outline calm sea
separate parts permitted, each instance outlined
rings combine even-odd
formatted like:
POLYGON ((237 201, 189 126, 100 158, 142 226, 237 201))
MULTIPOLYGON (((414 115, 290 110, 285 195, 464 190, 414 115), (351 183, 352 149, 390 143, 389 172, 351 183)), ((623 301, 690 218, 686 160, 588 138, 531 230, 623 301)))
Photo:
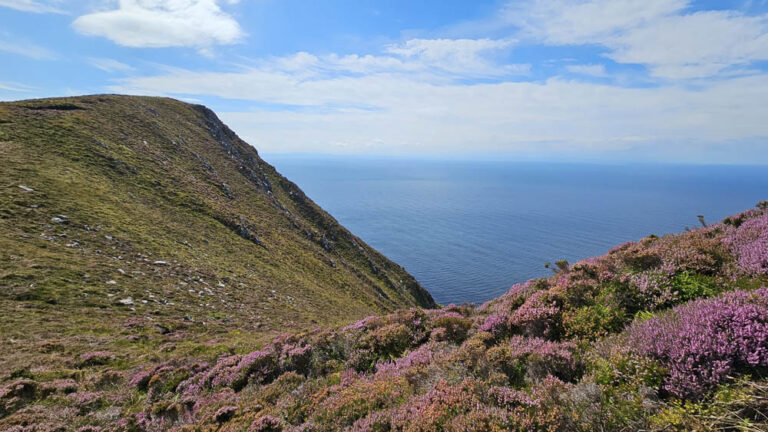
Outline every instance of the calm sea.
POLYGON ((697 215, 702 214, 707 221, 717 221, 768 198, 768 167, 637 165, 610 166, 539 163, 425 161, 390 159, 337 158, 272 155, 265 158, 354 233, 393 260, 404 266, 441 303, 482 302, 500 295, 513 283, 550 274, 544 263, 565 259, 571 262, 603 253, 615 245, 652 234, 662 235, 698 225, 697 215))

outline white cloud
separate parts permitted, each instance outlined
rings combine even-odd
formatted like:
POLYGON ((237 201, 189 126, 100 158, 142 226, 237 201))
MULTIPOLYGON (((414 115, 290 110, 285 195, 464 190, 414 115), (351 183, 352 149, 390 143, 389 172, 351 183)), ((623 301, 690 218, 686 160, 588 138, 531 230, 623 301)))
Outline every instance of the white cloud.
POLYGON ((615 50, 609 56, 616 61, 623 63, 641 63, 649 65, 651 73, 656 76, 674 78, 698 78, 716 75, 734 66, 746 67, 753 61, 768 60, 768 16, 750 17, 727 11, 708 11, 685 15, 665 17, 647 25, 627 32, 611 43, 615 50))
POLYGON ((548 152, 559 154, 590 152, 615 153, 645 148, 647 158, 655 152, 680 150, 679 159, 699 157, 697 152, 686 153, 697 145, 712 146, 768 138, 768 129, 764 121, 768 113, 768 80, 763 76, 734 78, 693 89, 671 85, 653 88, 627 88, 557 79, 540 82, 504 82, 468 85, 460 81, 437 81, 424 74, 379 73, 374 70, 358 75, 326 74, 323 68, 338 67, 321 58, 302 54, 272 61, 269 65, 232 72, 198 72, 177 69, 158 76, 128 78, 110 90, 131 93, 194 96, 213 96, 307 107, 301 110, 222 113, 222 118, 257 148, 266 152, 289 152, 294 151, 446 154, 452 152, 548 152), (307 64, 312 66, 289 71, 286 65, 307 64))
POLYGON ((108 72, 131 72, 135 70, 132 66, 126 64, 113 59, 107 58, 89 58, 88 61, 91 65, 103 71, 108 72))
POLYGON ((216 0, 120 0, 117 9, 97 12, 79 17, 73 23, 73 27, 82 34, 106 37, 118 44, 133 47, 162 47, 185 46, 205 49, 213 45, 235 43, 245 35, 238 24, 232 17, 221 10, 216 0))
POLYGON ((687 12, 690 0, 534 0, 522 3, 515 3, 505 8, 502 13, 507 21, 521 29, 522 35, 552 45, 600 44, 610 49, 608 57, 619 63, 633 63, 646 65, 652 76, 671 79, 703 78, 731 72, 735 68, 745 69, 754 61, 768 60, 768 15, 749 16, 736 11, 715 11, 687 12))
POLYGON ((61 2, 60 0, 45 1, 33 0, 0 0, 0 7, 6 7, 26 12, 39 13, 64 13, 59 7, 61 2))
POLYGON ((136 93, 158 92, 207 94, 239 99, 251 99, 273 103, 303 106, 329 105, 338 106, 373 107, 384 98, 394 103, 398 97, 407 98, 412 88, 422 85, 426 87, 449 84, 470 79, 527 73, 529 65, 501 64, 483 56, 482 52, 510 46, 508 41, 478 40, 425 40, 419 39, 386 48, 386 55, 327 55, 320 57, 305 52, 260 61, 257 66, 234 72, 198 72, 172 68, 167 75, 136 77, 122 80, 123 84, 114 88, 136 93), (174 82, 164 91, 169 79, 174 82))
POLYGON ((601 64, 587 64, 583 65, 569 65, 565 68, 570 72, 575 74, 591 76, 596 77, 607 77, 608 75, 605 69, 605 66, 601 64))
POLYGON ((477 75, 496 75, 510 73, 524 73, 528 71, 527 66, 515 65, 500 66, 492 60, 491 55, 514 45, 515 41, 510 39, 484 39, 412 39, 402 44, 389 46, 386 51, 390 53, 405 59, 418 61, 421 65, 436 67, 447 71, 477 75))
POLYGON ((552 44, 575 44, 598 43, 615 37, 618 33, 645 25, 658 19, 679 12, 688 6, 691 0, 530 0, 522 2, 511 2, 502 10, 502 14, 507 21, 520 27, 525 34, 552 44))
POLYGON ((3 90, 15 92, 30 92, 38 89, 33 87, 18 83, 6 82, 0 82, 0 89, 3 90))

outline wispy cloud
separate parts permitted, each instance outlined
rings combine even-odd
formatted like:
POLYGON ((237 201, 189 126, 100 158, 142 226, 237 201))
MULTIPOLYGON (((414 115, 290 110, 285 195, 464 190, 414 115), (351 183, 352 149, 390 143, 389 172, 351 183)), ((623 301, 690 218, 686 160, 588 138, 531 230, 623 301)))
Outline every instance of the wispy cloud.
POLYGON ((493 39, 483 38, 481 39, 411 39, 402 44, 392 45, 387 48, 387 53, 406 59, 415 61, 426 67, 435 67, 450 72, 471 75, 486 75, 491 76, 498 75, 527 73, 529 69, 528 65, 503 65, 494 61, 494 54, 511 48, 516 42, 511 39, 493 39))
POLYGON ((61 8, 60 10, 61 0, 39 1, 41 0, 0 0, 0 7, 6 7, 25 12, 40 13, 64 13, 61 8))
POLYGON ((88 61, 92 66, 103 71, 112 73, 115 72, 121 72, 123 73, 135 71, 135 69, 131 66, 113 59, 107 58, 89 58, 88 61))
POLYGON ((584 64, 582 65, 570 65, 566 66, 566 70, 574 74, 590 76, 597 77, 606 77, 610 75, 606 71, 605 66, 601 64, 584 64))
POLYGON ((25 85, 20 83, 10 82, 0 82, 0 89, 13 92, 21 92, 26 93, 38 90, 37 88, 25 85))
POLYGON ((689 12, 690 0, 533 0, 511 3, 503 9, 503 16, 510 24, 519 28, 520 36, 549 45, 600 44, 610 49, 606 56, 619 63, 646 65, 652 76, 667 79, 685 79, 710 77, 729 72, 734 68, 745 68, 755 61, 768 60, 768 15, 749 16, 737 10, 717 10, 689 12))
MULTIPOLYGON (((117 9, 96 12, 79 17, 73 23, 73 27, 82 34, 105 37, 120 45, 132 47, 172 47, 176 46, 193 47, 204 50, 214 45, 235 43, 243 37, 244 33, 235 19, 221 10, 217 0, 177 0, 173 1, 155 0, 120 0, 117 9)), ((237 3, 230 0, 226 3, 237 3)))

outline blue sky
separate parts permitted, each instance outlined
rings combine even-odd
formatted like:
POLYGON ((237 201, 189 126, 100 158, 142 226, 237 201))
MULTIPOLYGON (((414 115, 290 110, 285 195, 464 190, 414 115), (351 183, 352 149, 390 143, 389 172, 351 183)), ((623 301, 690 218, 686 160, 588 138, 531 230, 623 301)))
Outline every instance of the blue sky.
POLYGON ((239 134, 263 153, 311 153, 492 159, 768 164, 768 1, 616 0, 514 0, 510 1, 290 0, 0 0, 0 100, 110 92, 169 96, 210 106, 239 134))

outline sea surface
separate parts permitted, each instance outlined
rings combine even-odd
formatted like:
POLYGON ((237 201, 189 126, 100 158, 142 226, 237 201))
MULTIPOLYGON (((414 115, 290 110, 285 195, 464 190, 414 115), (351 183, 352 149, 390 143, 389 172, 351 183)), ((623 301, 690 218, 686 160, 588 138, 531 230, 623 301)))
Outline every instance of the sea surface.
POLYGON ((503 293, 514 283, 551 274, 544 263, 565 259, 570 262, 605 253, 614 246, 652 234, 661 235, 698 226, 697 214, 712 222, 754 206, 759 200, 768 200, 768 167, 641 165, 590 165, 520 162, 472 162, 267 155, 265 159, 304 190, 307 195, 363 240, 408 270, 442 304, 466 302, 482 303, 503 293))

